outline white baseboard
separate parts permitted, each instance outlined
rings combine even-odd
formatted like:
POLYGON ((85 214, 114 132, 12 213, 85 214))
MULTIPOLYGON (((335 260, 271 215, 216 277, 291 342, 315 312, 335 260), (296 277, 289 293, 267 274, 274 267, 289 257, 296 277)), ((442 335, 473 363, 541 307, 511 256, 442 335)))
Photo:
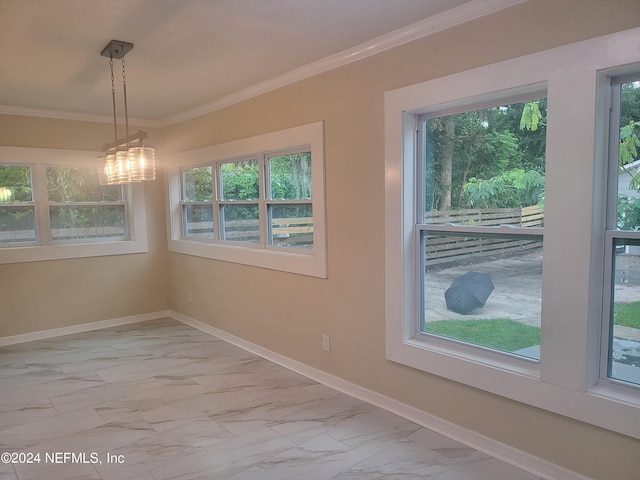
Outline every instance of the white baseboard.
POLYGON ((66 335, 84 332, 128 324, 141 322, 166 317, 170 317, 172 312, 169 309, 164 311, 154 312, 117 318, 75 325, 33 332, 11 336, 4 337, 0 337, 0 346, 5 346, 66 335))
POLYGON ((228 342, 334 389, 388 411, 502 461, 547 480, 591 480, 590 478, 470 430, 371 390, 362 387, 262 347, 197 320, 176 312, 171 312, 169 316, 178 321, 228 342))

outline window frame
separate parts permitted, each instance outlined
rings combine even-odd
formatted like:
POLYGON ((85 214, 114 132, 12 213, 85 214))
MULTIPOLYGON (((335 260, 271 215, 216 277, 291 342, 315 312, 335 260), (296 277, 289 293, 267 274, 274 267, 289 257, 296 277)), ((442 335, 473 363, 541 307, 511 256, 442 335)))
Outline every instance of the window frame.
MULTIPOLYGON (((524 93, 519 88, 513 95, 509 90, 502 92, 492 92, 490 100, 482 96, 478 99, 470 99, 451 108, 445 105, 442 109, 430 109, 428 113, 416 114, 416 131, 417 131, 415 167, 416 171, 415 226, 417 238, 414 243, 415 257, 418 262, 415 281, 417 286, 416 308, 420 313, 420 317, 424 318, 424 288, 426 284, 425 261, 425 247, 423 237, 432 232, 436 234, 449 234, 456 236, 467 234, 471 236, 476 235, 490 237, 521 239, 539 239, 543 244, 544 228, 534 227, 505 227, 470 226, 454 224, 430 224, 424 221, 425 203, 425 187, 426 167, 424 159, 425 150, 426 121, 451 115, 539 99, 547 95, 546 89, 536 85, 524 93)), ((476 345, 453 338, 448 338, 422 331, 421 326, 424 321, 420 320, 416 332, 417 337, 427 344, 453 349, 463 354, 477 354, 499 360, 502 355, 502 360, 529 370, 532 374, 536 374, 536 369, 531 363, 539 363, 536 359, 520 356, 481 345, 476 345)))
POLYGON ((256 154, 220 160, 214 162, 214 171, 216 172, 214 182, 217 186, 216 190, 218 194, 214 199, 214 222, 218 221, 214 225, 214 242, 217 241, 222 244, 226 244, 249 248, 267 248, 265 237, 265 225, 264 200, 265 194, 264 171, 264 161, 265 153, 261 152, 256 154), (238 163, 256 160, 258 172, 258 197, 255 199, 230 199, 224 198, 224 192, 222 168, 224 164, 238 163), (257 207, 259 232, 257 242, 253 242, 226 238, 226 234, 224 222, 224 207, 232 205, 254 205, 257 207), (215 234, 215 225, 217 228, 218 235, 215 234))
POLYGON ((617 228, 617 203, 619 191, 619 173, 620 169, 619 158, 621 90, 622 84, 632 81, 640 81, 640 64, 634 72, 617 75, 613 72, 606 77, 610 89, 608 109, 610 113, 608 139, 607 173, 606 216, 604 232, 604 270, 602 324, 600 365, 600 377, 598 383, 603 386, 616 389, 622 392, 633 392, 633 389, 640 389, 640 385, 634 385, 624 380, 616 378, 610 376, 612 367, 611 353, 613 332, 614 282, 614 245, 617 240, 632 240, 640 242, 640 231, 621 230, 617 228))
POLYGON ((637 69, 640 65, 640 50, 628 46, 636 45, 640 29, 634 29, 508 60, 385 92, 385 311, 386 359, 527 404, 640 439, 640 389, 601 384, 599 380, 602 328, 604 231, 606 190, 609 77, 637 69), (417 154, 416 120, 418 115, 457 110, 465 105, 491 103, 505 96, 526 95, 546 87, 548 112, 541 343, 540 363, 514 361, 506 355, 482 351, 426 342, 416 332, 417 319, 418 271, 415 197, 417 188, 415 161, 417 154), (580 179, 573 187, 571 196, 566 195, 567 184, 575 178, 577 171, 580 179), (566 231, 580 238, 579 242, 566 242, 566 231))
POLYGON ((96 166, 96 152, 86 151, 0 146, 0 162, 5 164, 29 166, 31 169, 36 232, 36 241, 11 244, 0 246, 0 264, 16 263, 138 253, 148 252, 144 192, 142 184, 123 185, 123 196, 125 212, 125 228, 127 233, 126 237, 106 237, 102 239, 83 239, 53 240, 50 229, 50 207, 58 202, 50 202, 48 197, 46 171, 46 167, 92 168, 96 166))
POLYGON ((183 152, 169 156, 168 189, 168 249, 173 252, 322 278, 327 278, 325 193, 324 178, 324 122, 317 122, 271 133, 183 152), (298 151, 311 151, 312 160, 311 164, 313 227, 314 244, 312 249, 267 245, 267 209, 271 199, 267 198, 264 167, 266 160, 265 155, 284 154, 298 151), (245 242, 220 239, 220 221, 218 207, 221 202, 219 165, 231 161, 238 161, 258 157, 261 182, 259 199, 261 244, 245 242), (198 239, 184 236, 182 226, 182 193, 183 189, 182 172, 186 169, 213 164, 213 203, 214 238, 198 239))

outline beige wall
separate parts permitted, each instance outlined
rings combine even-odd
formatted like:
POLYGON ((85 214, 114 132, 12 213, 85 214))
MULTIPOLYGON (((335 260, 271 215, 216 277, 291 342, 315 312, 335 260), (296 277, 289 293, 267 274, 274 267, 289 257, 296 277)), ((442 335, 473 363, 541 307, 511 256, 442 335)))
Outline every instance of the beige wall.
MULTIPOLYGON (((170 308, 289 357, 325 371, 594 478, 608 480, 637 478, 640 467, 640 442, 390 362, 385 359, 384 318, 384 166, 383 95, 385 91, 513 57, 640 25, 640 3, 636 0, 529 0, 529 2, 241 103, 206 116, 152 132, 159 154, 192 149, 322 120, 325 124, 328 253, 329 279, 318 279, 166 252, 163 182, 148 183, 146 189, 150 249, 146 254, 8 265, 0 265, 0 337, 4 336, 170 308), (332 352, 321 350, 321 334, 331 335, 332 352), (128 286, 141 293, 139 297, 130 295, 128 286), (193 293, 193 304, 186 302, 189 290, 193 293), (111 294, 124 299, 114 303, 111 294)), ((110 126, 0 115, 0 145, 93 150, 111 135, 110 126)))
MULTIPOLYGON (((145 183, 145 195, 148 229, 149 253, 0 265, 0 337, 4 337, 37 331, 169 309, 165 226, 163 181, 145 183)), ((11 146, 96 151, 96 157, 100 146, 113 135, 112 126, 99 124, 5 115, 0 115, 0 145, 11 146)), ((95 156, 89 160, 91 166, 95 166, 95 156)))
POLYGON ((324 280, 169 253, 172 309, 277 352, 426 411, 594 478, 611 480, 637 478, 640 466, 638 441, 386 361, 385 357, 384 320, 384 143, 383 92, 471 68, 640 25, 640 3, 636 1, 535 0, 317 76, 223 110, 165 129, 168 151, 192 149, 321 120, 325 122, 328 253, 329 278, 324 280), (332 351, 328 353, 321 350, 321 334, 331 335, 332 351), (193 304, 187 302, 188 291, 193 292, 193 304))

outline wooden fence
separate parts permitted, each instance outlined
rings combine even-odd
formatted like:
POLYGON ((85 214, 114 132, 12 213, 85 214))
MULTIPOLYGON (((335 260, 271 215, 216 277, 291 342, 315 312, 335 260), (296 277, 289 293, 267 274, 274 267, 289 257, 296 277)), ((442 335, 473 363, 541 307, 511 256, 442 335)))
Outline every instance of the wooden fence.
MULTIPOLYGON (((502 257, 526 253, 542 247, 542 241, 537 239, 511 239, 503 237, 467 235, 452 235, 445 232, 433 232, 428 235, 426 247, 426 266, 443 266, 447 264, 482 260, 488 257, 502 257)), ((436 225, 453 224, 469 226, 481 226, 490 227, 501 226, 524 227, 543 227, 544 213, 542 209, 536 206, 514 209, 474 209, 435 211, 425 213, 425 223, 436 225)))
MULTIPOLYGON (((296 217, 294 218, 276 218, 272 219, 272 228, 273 244, 281 246, 292 246, 310 248, 313 246, 313 217, 296 217)), ((259 224, 258 220, 228 220, 224 222, 225 236, 226 240, 253 242, 255 243, 259 242, 260 236, 259 224)), ((191 222, 187 223, 187 232, 195 237, 209 235, 213 230, 213 221, 205 221, 203 222, 191 222)))

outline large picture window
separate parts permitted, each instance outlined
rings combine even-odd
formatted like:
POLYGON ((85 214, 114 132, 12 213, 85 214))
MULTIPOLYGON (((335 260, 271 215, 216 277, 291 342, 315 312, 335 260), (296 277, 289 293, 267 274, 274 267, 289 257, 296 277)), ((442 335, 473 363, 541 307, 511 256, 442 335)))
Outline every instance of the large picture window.
POLYGON ((93 152, 88 152, 2 147, 0 151, 0 263, 5 263, 127 253, 137 253, 146 251, 146 229, 143 192, 137 186, 121 185, 104 186, 99 184, 93 152))
POLYGON ((324 155, 322 122, 176 155, 170 181, 171 218, 169 247, 172 251, 321 277, 326 276, 326 256, 324 202, 324 155))
POLYGON ((435 113, 417 117, 420 143, 417 176, 420 181, 416 193, 417 228, 421 235, 416 256, 420 262, 420 329, 423 333, 536 360, 540 358, 540 325, 546 134, 546 97, 534 97, 527 101, 499 104, 485 108, 464 110, 458 113, 442 115, 435 113))

